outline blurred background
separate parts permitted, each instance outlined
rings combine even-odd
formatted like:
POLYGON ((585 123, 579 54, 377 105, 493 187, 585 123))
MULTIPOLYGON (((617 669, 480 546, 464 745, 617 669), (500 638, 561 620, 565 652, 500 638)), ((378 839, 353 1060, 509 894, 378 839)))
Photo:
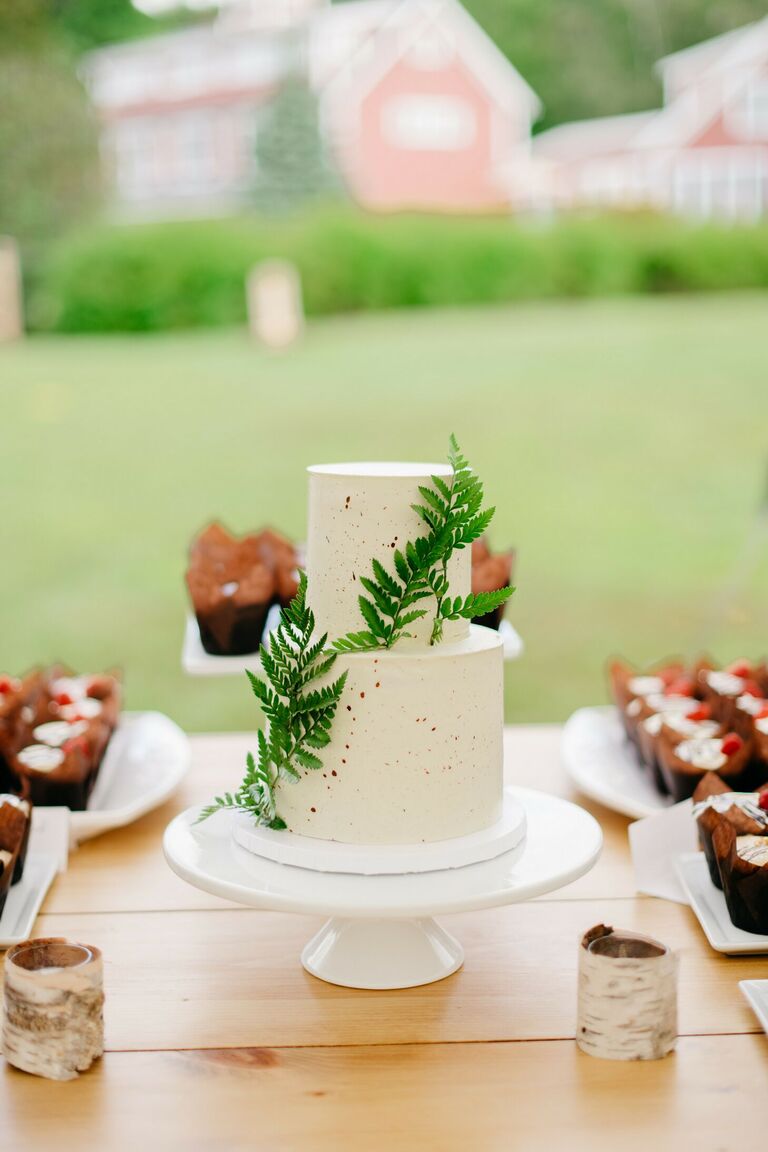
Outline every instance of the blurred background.
POLYGON ((339 459, 442 459, 451 430, 483 477, 496 512, 490 543, 517 547, 516 594, 507 612, 527 647, 506 678, 508 720, 562 720, 577 705, 602 701, 605 658, 618 652, 639 663, 707 649, 722 660, 766 653, 768 607, 768 2, 757 0, 238 0, 216 5, 120 0, 0 0, 0 374, 0 672, 60 658, 82 672, 122 665, 131 708, 160 708, 191 730, 252 726, 254 707, 245 683, 186 679, 180 670, 186 549, 195 531, 216 516, 239 533, 269 524, 300 541, 305 533, 306 464, 339 459))

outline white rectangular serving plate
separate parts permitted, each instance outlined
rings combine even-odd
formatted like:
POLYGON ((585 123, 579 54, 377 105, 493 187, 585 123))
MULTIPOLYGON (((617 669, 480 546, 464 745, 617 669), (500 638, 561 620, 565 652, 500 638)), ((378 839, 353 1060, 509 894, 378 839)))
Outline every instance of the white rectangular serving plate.
MULTIPOLYGON (((186 620, 181 659, 183 672, 193 676, 229 676, 242 675, 247 670, 257 673, 261 671, 261 664, 258 652, 235 656, 218 656, 207 653, 203 647, 196 618, 193 614, 189 614, 186 620)), ((504 660, 511 661, 518 659, 523 654, 524 645, 520 636, 509 621, 503 620, 499 628, 499 635, 502 639, 504 660)), ((269 634, 279 621, 279 608, 273 607, 268 614, 264 633, 263 642, 267 641, 269 634)))
POLYGON ((764 1031, 768 1034, 768 980, 747 980, 738 982, 741 990, 754 1012, 764 1031))
POLYGON ((0 949, 6 949, 28 938, 32 932, 39 910, 57 871, 57 861, 54 855, 31 853, 27 857, 22 880, 10 889, 0 921, 0 949))
POLYGON ((716 951, 731 955, 749 955, 768 954, 768 937, 744 931, 734 926, 730 919, 723 893, 712 884, 704 853, 684 853, 676 859, 676 867, 680 881, 710 945, 716 951))

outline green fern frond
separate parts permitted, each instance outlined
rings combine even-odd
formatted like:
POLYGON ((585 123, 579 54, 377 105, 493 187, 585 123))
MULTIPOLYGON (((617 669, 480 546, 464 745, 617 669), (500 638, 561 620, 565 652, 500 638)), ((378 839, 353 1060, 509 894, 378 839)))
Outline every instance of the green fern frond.
POLYGON ((282 779, 300 780, 301 769, 313 771, 323 766, 316 752, 330 743, 330 730, 346 681, 346 672, 330 684, 308 690, 308 685, 327 674, 335 663, 337 652, 326 647, 327 635, 315 640, 315 617, 306 601, 307 577, 302 571, 296 595, 281 613, 280 623, 270 636, 269 646, 261 645, 260 656, 265 679, 247 670, 248 680, 268 722, 268 737, 263 729, 257 733, 257 760, 251 752, 247 754, 245 775, 236 793, 226 793, 201 810, 197 822, 224 808, 248 812, 257 824, 274 829, 283 829, 287 826, 277 812, 277 794, 282 779))
MULTIPOLYGON (((450 480, 437 476, 431 476, 431 485, 419 485, 420 502, 411 506, 427 529, 426 534, 408 541, 393 553, 394 573, 389 572, 378 558, 371 560, 372 576, 359 577, 366 595, 358 598, 360 611, 367 627, 366 631, 352 632, 334 642, 335 651, 352 652, 392 647, 398 640, 408 635, 407 626, 426 615, 426 610, 413 608, 415 604, 430 598, 436 602, 430 643, 438 643, 443 637, 443 621, 485 614, 486 609, 473 610, 474 598, 468 597, 465 603, 450 600, 447 566, 452 554, 469 546, 486 531, 494 514, 494 508, 483 510, 483 485, 462 453, 455 436, 450 434, 448 455, 452 473, 450 480)), ((496 604, 502 603, 512 592, 503 589, 497 596, 496 604)))

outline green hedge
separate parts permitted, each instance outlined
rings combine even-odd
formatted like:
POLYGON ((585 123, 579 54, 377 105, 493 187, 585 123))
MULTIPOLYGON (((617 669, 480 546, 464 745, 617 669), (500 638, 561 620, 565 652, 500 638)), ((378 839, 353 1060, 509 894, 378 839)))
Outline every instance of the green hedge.
POLYGON ((265 257, 280 256, 295 261, 301 271, 307 312, 312 315, 365 310, 647 292, 696 291, 768 287, 768 226, 736 228, 687 225, 679 221, 652 216, 563 219, 552 223, 490 219, 403 216, 371 217, 351 211, 318 214, 293 223, 250 218, 156 224, 100 226, 69 236, 50 252, 29 288, 29 312, 33 328, 63 331, 146 331, 239 323, 245 316, 244 279, 249 267, 265 257))

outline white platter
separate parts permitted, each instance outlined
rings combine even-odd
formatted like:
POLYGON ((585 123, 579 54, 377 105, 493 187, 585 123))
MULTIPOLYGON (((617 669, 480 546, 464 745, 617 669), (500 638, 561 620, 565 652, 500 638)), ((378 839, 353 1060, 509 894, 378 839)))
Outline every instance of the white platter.
POLYGON ((739 982, 739 986, 754 1012, 764 1031, 768 1034, 768 980, 748 980, 739 982))
POLYGON ((566 772, 581 792, 610 809, 634 819, 642 819, 668 807, 673 803, 672 798, 661 796, 644 772, 626 735, 615 705, 579 708, 564 725, 561 747, 561 757, 566 772))
POLYGON ((30 852, 27 856, 22 880, 10 888, 0 921, 0 949, 6 949, 28 938, 32 932, 34 923, 44 898, 57 872, 57 861, 54 855, 34 853, 30 852))
POLYGON ((524 807, 516 797, 512 788, 504 788, 502 817, 491 827, 469 835, 439 842, 404 845, 364 845, 335 842, 255 825, 249 814, 242 812, 231 814, 233 836, 238 845, 250 852, 276 862, 315 871, 364 875, 397 875, 440 871, 464 866, 487 860, 518 847, 526 836, 526 817, 524 807))
POLYGON ((72 811, 70 822, 71 839, 75 843, 89 839, 112 829, 129 824, 160 805, 172 794, 188 770, 190 758, 189 741, 184 732, 165 715, 155 712, 123 713, 109 744, 86 811, 72 811))
MULTIPOLYGON (((258 652, 236 656, 217 656, 207 653, 203 647, 197 622, 194 614, 189 614, 186 620, 181 659, 183 672, 193 676, 226 676, 241 675, 247 670, 258 672, 261 668, 258 652)), ((503 641, 503 650, 505 662, 518 659, 524 651, 523 641, 509 621, 503 620, 498 632, 503 641)), ((264 638, 266 639, 270 631, 277 626, 279 619, 279 609, 273 606, 267 617, 264 638)))
POLYGON ((712 884, 704 853, 686 853, 677 857, 676 866, 680 881, 710 945, 714 950, 731 955, 768 954, 768 937, 747 932, 734 926, 730 919, 723 893, 712 884))
POLYGON ((309 972, 331 983, 360 988, 398 988, 424 984, 447 977, 463 963, 462 946, 433 919, 433 915, 474 910, 527 900, 561 888, 585 874, 596 863, 602 844, 601 828, 591 815, 569 802, 529 789, 513 788, 514 797, 524 806, 527 822, 526 840, 518 847, 491 860, 451 870, 405 875, 359 875, 315 872, 270 861, 246 851, 234 842, 228 813, 220 813, 198 825, 199 808, 190 809, 178 816, 166 829, 163 848, 170 867, 185 881, 207 892, 251 907, 289 912, 324 914, 332 917, 304 949, 301 960, 309 972))

